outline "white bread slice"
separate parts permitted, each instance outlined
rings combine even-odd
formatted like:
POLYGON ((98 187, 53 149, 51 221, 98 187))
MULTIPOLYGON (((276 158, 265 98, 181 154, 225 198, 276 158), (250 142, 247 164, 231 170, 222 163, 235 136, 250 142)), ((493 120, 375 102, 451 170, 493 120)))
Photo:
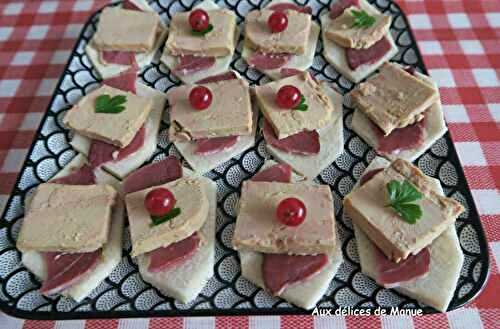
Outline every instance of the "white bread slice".
MULTIPOLYGON (((170 296, 183 303, 187 303, 196 298, 203 289, 209 279, 213 276, 213 272, 215 253, 215 236, 216 214, 217 202, 216 197, 217 191, 217 187, 216 183, 207 178, 202 177, 209 200, 209 210, 208 217, 206 222, 200 231, 203 237, 204 243, 191 258, 179 266, 172 269, 156 273, 149 272, 147 269, 149 262, 148 256, 143 255, 137 256, 137 261, 139 268, 139 272, 144 280, 157 288, 164 294, 170 296)), ((184 169, 184 173, 190 175, 188 170, 184 169)))
MULTIPOLYGON (((441 312, 445 312, 454 293, 460 274, 464 259, 463 253, 460 246, 455 227, 451 226, 430 245, 431 260, 429 273, 425 276, 409 283, 404 283, 400 286, 393 289, 435 308, 441 312)), ((376 261, 373 253, 374 245, 369 239, 365 233, 355 225, 353 225, 359 254, 362 272, 373 279, 376 275, 376 261)), ((387 167, 390 163, 381 157, 377 157, 370 164, 365 171, 366 172, 374 169, 387 167)), ((429 183, 443 195, 443 192, 439 180, 433 178, 429 178, 429 183)))
MULTIPOLYGON (((130 65, 110 64, 104 64, 100 61, 97 49, 89 42, 85 48, 86 54, 93 64, 96 70, 103 80, 105 79, 117 76, 129 69, 130 65)), ((140 69, 141 69, 150 64, 156 53, 161 47, 168 33, 167 27, 162 22, 162 31, 160 35, 157 39, 153 48, 150 52, 144 53, 137 53, 135 56, 136 61, 140 69)), ((129 0, 131 1, 140 8, 145 11, 154 11, 145 0, 129 0)))
MULTIPOLYGON (((345 54, 345 49, 339 46, 334 42, 325 37, 325 28, 323 28, 322 36, 323 42, 323 54, 326 60, 340 73, 345 77, 355 83, 356 83, 362 80, 379 68, 383 63, 388 61, 398 53, 398 49, 390 32, 386 36, 391 44, 391 50, 376 62, 372 64, 366 64, 359 67, 355 70, 352 70, 348 65, 345 54)), ((380 14, 380 12, 373 6, 364 0, 360 0, 360 7, 369 13, 376 14, 380 14)), ((327 11, 319 17, 322 26, 325 27, 329 25, 331 21, 330 16, 330 12, 327 11)))
MULTIPOLYGON (((278 296, 304 309, 309 309, 313 308, 325 293, 329 286, 331 281, 334 277, 343 260, 340 241, 337 241, 335 249, 329 254, 328 263, 321 271, 303 282, 288 287, 278 296)), ((241 250, 238 252, 241 262, 242 276, 264 290, 265 286, 261 270, 263 258, 262 253, 251 251, 245 251, 241 250)), ((260 169, 263 170, 277 163, 269 159, 260 169)), ((299 182, 303 178, 292 173, 292 182, 299 182)), ((303 182, 306 184, 315 184, 311 182, 303 182)))
POLYGON ((249 148, 255 146, 255 137, 257 124, 258 118, 257 120, 258 111, 254 102, 253 111, 253 123, 252 132, 250 135, 240 136, 236 144, 230 148, 214 154, 202 155, 195 154, 196 143, 192 142, 173 142, 179 152, 189 164, 192 169, 197 173, 201 175, 207 173, 221 164, 242 153, 249 148))
MULTIPOLYGON (((121 160, 116 162, 111 162, 103 164, 102 168, 106 171, 122 179, 131 172, 139 167, 152 156, 156 149, 157 144, 157 140, 162 114, 165 107, 166 99, 166 94, 136 81, 136 95, 152 98, 153 104, 153 108, 145 124, 146 133, 144 143, 142 147, 132 154, 121 160)), ((75 133, 70 143, 73 148, 82 154, 88 157, 91 141, 90 139, 79 134, 75 133)))
MULTIPOLYGON (((319 36, 320 30, 320 26, 316 23, 312 21, 311 30, 307 46, 305 53, 301 55, 296 55, 292 56, 288 63, 283 67, 286 68, 296 69, 301 71, 305 71, 312 66, 314 59, 316 48, 317 43, 319 36)), ((277 80, 282 78, 280 72, 281 68, 270 70, 263 70, 262 72, 273 80, 277 80)), ((243 59, 247 62, 249 57, 255 52, 248 47, 244 42, 241 55, 243 59)), ((290 0, 273 0, 267 4, 264 8, 268 6, 277 4, 282 3, 287 3, 296 4, 290 0)))
MULTIPOLYGON (((220 74, 228 71, 232 60, 233 55, 229 55, 224 57, 217 57, 215 60, 215 64, 209 68, 201 71, 186 75, 181 76, 177 76, 183 83, 188 84, 193 84, 198 81, 207 77, 220 74)), ((173 70, 177 64, 177 58, 167 53, 165 48, 161 56, 160 61, 166 65, 170 70, 173 70)), ((205 0, 193 7, 193 9, 199 8, 207 11, 211 10, 221 9, 217 4, 210 0, 205 0)), ((238 27, 236 27, 235 38, 237 44, 239 37, 240 32, 238 27)))
MULTIPOLYGON (((388 155, 381 155, 391 160, 399 158, 412 162, 420 156, 436 142, 442 136, 446 133, 447 129, 443 114, 441 102, 437 101, 426 113, 426 118, 424 132, 424 142, 419 147, 412 149, 402 151, 396 154, 388 155)), ((378 147, 378 142, 377 137, 373 131, 372 124, 367 116, 359 110, 355 109, 352 119, 352 129, 370 146, 375 149, 378 147)), ((431 78, 417 72, 416 71, 415 76, 423 81, 433 85, 437 90, 438 88, 431 78)))
POLYGON ((322 86, 325 93, 331 98, 335 111, 332 117, 331 123, 327 126, 318 130, 320 142, 320 151, 318 154, 305 156, 301 155, 291 154, 278 149, 268 144, 266 146, 268 150, 277 160, 288 164, 299 174, 307 178, 312 180, 334 161, 343 151, 344 140, 343 135, 343 96, 331 88, 326 82, 321 82, 322 86))
MULTIPOLYGON (((62 295, 73 298, 75 301, 79 302, 87 296, 107 277, 108 277, 121 260, 122 254, 122 235, 124 223, 124 205, 121 199, 113 209, 112 220, 112 224, 108 241, 103 247, 102 258, 94 270, 81 279, 80 281, 61 293, 62 295)), ((47 271, 43 259, 40 253, 36 251, 22 252, 22 262, 30 272, 42 280, 46 279, 47 271)), ((64 177, 85 163, 85 159, 80 153, 58 173, 52 179, 64 177)), ((120 184, 114 177, 101 171, 96 176, 96 180, 98 184, 110 184, 113 186, 119 186, 120 184)), ((30 199, 25 199, 25 209, 29 208, 30 199)), ((118 191, 122 190, 119 187, 118 191)))

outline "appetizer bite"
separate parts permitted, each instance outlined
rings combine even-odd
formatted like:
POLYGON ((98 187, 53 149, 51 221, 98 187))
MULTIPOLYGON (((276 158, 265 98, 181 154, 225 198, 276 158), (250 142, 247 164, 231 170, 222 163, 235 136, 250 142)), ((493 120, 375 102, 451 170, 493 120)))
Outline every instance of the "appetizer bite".
POLYGON ((167 29, 156 12, 149 6, 145 0, 124 0, 122 7, 105 7, 100 15, 96 33, 86 47, 85 51, 100 76, 104 79, 116 76, 135 66, 141 69, 151 62, 155 54, 162 44, 167 34, 167 29))
POLYGON ((166 101, 166 95, 137 81, 134 67, 116 77, 104 80, 102 86, 82 98, 66 115, 63 122, 75 132, 70 143, 76 150, 86 156, 92 168, 101 168, 122 179, 149 159, 156 149, 158 133, 162 114, 166 101))
POLYGON ((249 84, 236 73, 231 71, 223 74, 206 78, 196 85, 182 85, 169 90, 167 96, 170 106, 170 121, 169 138, 189 164, 197 173, 203 174, 241 153, 255 144, 255 135, 257 120, 257 111, 252 110, 249 84))
POLYGON ((175 157, 167 157, 166 159, 141 168, 125 179, 124 188, 132 245, 131 256, 136 257, 142 278, 157 288, 163 293, 176 299, 183 303, 187 303, 196 298, 213 274, 215 251, 216 184, 208 179, 188 172, 183 177, 181 163, 175 157))
POLYGON ((17 242, 17 247, 22 253, 22 263, 43 282, 39 291, 46 296, 59 294, 70 297, 78 302, 84 299, 109 275, 122 259, 122 236, 124 217, 124 205, 118 193, 120 186, 119 182, 111 176, 98 170, 97 175, 85 162, 83 155, 77 155, 72 161, 47 183, 39 185, 33 195, 25 200, 25 215, 17 242))
POLYGON ((263 115, 263 133, 269 152, 277 159, 288 164, 298 173, 310 179, 314 179, 318 174, 335 160, 343 151, 343 137, 342 96, 325 82, 318 82, 307 71, 283 79, 255 87, 256 100, 263 115))
POLYGON ((245 22, 245 38, 242 52, 242 56, 250 67, 255 68, 273 79, 278 79, 288 76, 288 72, 305 71, 312 65, 320 30, 319 25, 312 21, 312 8, 307 6, 300 6, 289 0, 273 0, 261 10, 255 10, 248 13, 245 22))
POLYGON ((411 68, 405 69, 396 64, 386 63, 381 67, 380 72, 359 85, 350 94, 353 105, 355 109, 352 119, 352 129, 370 145, 379 154, 391 160, 399 158, 409 161, 414 161, 435 143, 447 130, 443 115, 438 88, 430 78, 415 71, 411 68))
POLYGON ((292 173, 289 165, 269 162, 265 164, 264 168, 251 179, 243 183, 239 208, 232 244, 239 253, 243 277, 272 294, 305 309, 313 308, 325 293, 343 260, 340 245, 337 239, 332 195, 329 187, 308 182, 300 182, 292 173))
POLYGON ((438 180, 424 175, 420 170, 404 160, 397 160, 391 163, 377 156, 371 163, 361 177, 359 182, 344 201, 345 213, 352 218, 362 272, 374 279, 377 283, 387 288, 392 288, 439 310, 445 312, 454 294, 464 259, 454 224, 456 217, 465 210, 461 204, 453 199, 445 197, 438 180))
POLYGON ((396 55, 398 51, 390 32, 391 17, 383 14, 365 0, 338 0, 332 3, 330 11, 321 15, 322 35, 324 47, 323 53, 327 61, 339 72, 348 79, 356 83, 364 79, 384 63, 396 55))
POLYGON ((236 16, 232 11, 220 7, 210 0, 206 0, 195 6, 190 12, 175 13, 170 22, 170 31, 160 60, 183 82, 191 84, 210 76, 221 74, 228 70, 230 65, 239 35, 236 20, 236 16))

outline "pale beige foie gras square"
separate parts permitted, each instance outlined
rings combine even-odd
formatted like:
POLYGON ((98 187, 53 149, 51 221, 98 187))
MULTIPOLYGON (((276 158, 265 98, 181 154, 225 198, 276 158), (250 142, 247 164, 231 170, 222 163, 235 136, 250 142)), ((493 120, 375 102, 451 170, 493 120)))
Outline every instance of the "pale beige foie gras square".
POLYGON ((209 17, 210 24, 213 26, 213 30, 201 36, 193 34, 188 20, 190 12, 177 13, 173 17, 170 23, 168 38, 165 45, 165 49, 173 56, 186 55, 193 55, 205 57, 223 57, 233 54, 236 44, 235 36, 236 22, 235 14, 226 9, 221 9, 217 10, 208 10, 207 13, 209 17))
POLYGON ((245 181, 242 186, 238 215, 232 243, 234 248, 238 250, 248 250, 267 253, 307 254, 328 253, 333 251, 336 241, 335 221, 332 195, 329 186, 305 183, 295 183, 261 182, 245 181), (303 223, 295 227, 283 225, 276 219, 276 209, 280 201, 289 197, 294 197, 299 199, 305 204, 307 211, 306 217, 303 223))
POLYGON ((137 256, 156 249, 160 247, 165 247, 188 237, 200 229, 206 221, 208 214, 208 200, 203 183, 199 178, 180 178, 178 180, 139 191, 126 195, 125 199, 129 222, 132 245, 131 256, 137 256), (171 191, 176 199, 175 208, 180 208, 181 212, 178 216, 164 223, 157 225, 152 225, 151 217, 144 205, 145 198, 148 192, 154 189, 163 187, 171 191))
POLYGON ((99 249, 107 242, 111 223, 112 208, 116 203, 117 193, 110 185, 68 185, 45 183, 38 186, 31 202, 29 210, 24 218, 17 242, 18 250, 27 251, 31 250, 38 251, 67 252, 71 253, 84 252, 89 252, 99 249))
POLYGON ((307 47, 311 27, 311 15, 292 10, 284 10, 288 20, 287 28, 283 31, 278 33, 272 33, 267 24, 268 17, 276 11, 263 9, 251 11, 246 17, 245 24, 245 43, 251 48, 255 50, 259 50, 266 53, 289 53, 299 55, 303 55, 307 47))
POLYGON ((65 125, 88 138, 100 140, 117 146, 122 148, 128 145, 133 139, 140 128, 145 122, 152 108, 152 101, 148 98, 136 96, 135 94, 117 89, 109 86, 103 85, 82 98, 79 102, 70 109, 63 120, 65 125), (95 113, 95 102, 98 96, 106 94, 111 97, 122 95, 126 96, 125 109, 119 113, 95 113))
POLYGON ((383 171, 377 174, 363 185, 354 189, 344 200, 344 210, 357 226, 361 228, 384 253, 390 259, 397 262, 407 258, 410 254, 415 254, 428 245, 449 227, 464 210, 463 206, 456 200, 438 194, 428 182, 428 178, 416 167, 407 161, 398 159, 383 171), (389 203, 386 185, 392 180, 402 181, 407 180, 411 183, 422 193, 423 197, 414 203, 419 205, 422 211, 422 217, 414 224, 407 223, 392 208, 384 206, 389 203))
POLYGON ((190 85, 183 85, 170 90, 167 95, 170 106, 170 116, 171 126, 169 132, 170 141, 189 141, 204 138, 208 138, 230 136, 238 136, 249 135, 252 131, 252 113, 249 86, 245 80, 239 79, 235 79, 218 82, 203 84, 212 92, 212 103, 206 110, 196 110, 190 105, 189 98, 189 93, 194 86, 190 85))
POLYGON ((397 128, 403 128, 410 124, 420 121, 423 117, 423 112, 428 109, 431 105, 439 100, 439 94, 433 86, 413 76, 400 67, 386 62, 381 68, 380 72, 359 85, 350 95, 357 110, 361 110, 373 122, 387 135, 397 128))
POLYGON ((303 131, 312 131, 324 127, 330 123, 334 110, 333 104, 328 96, 324 92, 320 84, 313 80, 308 72, 303 73, 255 87, 256 96, 260 109, 265 117, 271 125, 279 139, 287 137, 303 131), (276 96, 280 88, 286 85, 291 85, 297 87, 305 98, 305 101, 308 106, 308 111, 302 111, 280 108, 276 103, 276 96))
POLYGON ((352 13, 354 11, 360 11, 361 9, 353 6, 344 10, 343 14, 332 21, 330 25, 326 29, 325 36, 339 45, 345 48, 353 48, 358 49, 365 48, 369 48, 389 33, 389 30, 391 22, 391 17, 386 15, 378 14, 369 14, 375 18, 375 23, 371 26, 366 28, 354 27, 355 19, 352 13))
POLYGON ((115 7, 113 8, 105 8, 101 13, 97 29, 92 41, 96 49, 106 51, 123 51, 146 52, 153 48, 157 36, 158 30, 162 28, 160 22, 160 18, 156 12, 128 10, 115 7))

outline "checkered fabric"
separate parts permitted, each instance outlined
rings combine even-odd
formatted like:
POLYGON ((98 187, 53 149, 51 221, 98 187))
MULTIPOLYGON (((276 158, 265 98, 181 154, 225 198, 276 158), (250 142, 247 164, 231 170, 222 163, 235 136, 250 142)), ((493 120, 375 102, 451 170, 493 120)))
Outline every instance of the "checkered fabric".
MULTIPOLYGON (((0 328, 126 328, 130 329, 149 328, 303 328, 468 328, 500 328, 500 194, 500 0, 434 0, 420 1, 400 0, 399 3, 407 14, 430 74, 439 85, 446 118, 488 237, 491 259, 491 275, 486 288, 476 300, 466 307, 449 313, 418 317, 399 316, 367 317, 311 317, 305 316, 259 317, 175 318, 69 321, 23 321, 0 313, 0 328)), ((89 15, 108 1, 103 0, 33 1, 16 2, 4 0, 0 5, 0 208, 2 210, 26 155, 39 122, 80 30, 89 15)))

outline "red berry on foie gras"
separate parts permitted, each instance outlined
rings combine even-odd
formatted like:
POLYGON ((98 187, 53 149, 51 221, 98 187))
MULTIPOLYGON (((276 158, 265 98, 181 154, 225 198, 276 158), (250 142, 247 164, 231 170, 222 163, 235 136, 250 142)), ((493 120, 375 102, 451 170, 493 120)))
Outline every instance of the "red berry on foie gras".
POLYGON ((282 32, 287 28, 288 24, 288 19, 286 15, 286 14, 281 11, 275 11, 274 13, 270 15, 267 22, 268 26, 272 33, 278 33, 282 32))
POLYGON ((165 215, 171 211, 175 205, 176 201, 175 197, 171 191, 165 188, 157 188, 152 190, 147 194, 144 202, 145 206, 149 213, 153 216, 161 216, 165 215))
POLYGON ((189 97, 189 101, 192 107, 197 110, 203 110, 207 109, 210 105, 212 101, 212 94, 210 90, 206 87, 202 86, 197 86, 190 91, 189 97))
POLYGON ((193 10, 189 16, 189 23, 192 29, 195 31, 201 32, 205 30, 209 27, 209 17, 207 13, 207 12, 202 9, 195 9, 197 10, 193 10))

